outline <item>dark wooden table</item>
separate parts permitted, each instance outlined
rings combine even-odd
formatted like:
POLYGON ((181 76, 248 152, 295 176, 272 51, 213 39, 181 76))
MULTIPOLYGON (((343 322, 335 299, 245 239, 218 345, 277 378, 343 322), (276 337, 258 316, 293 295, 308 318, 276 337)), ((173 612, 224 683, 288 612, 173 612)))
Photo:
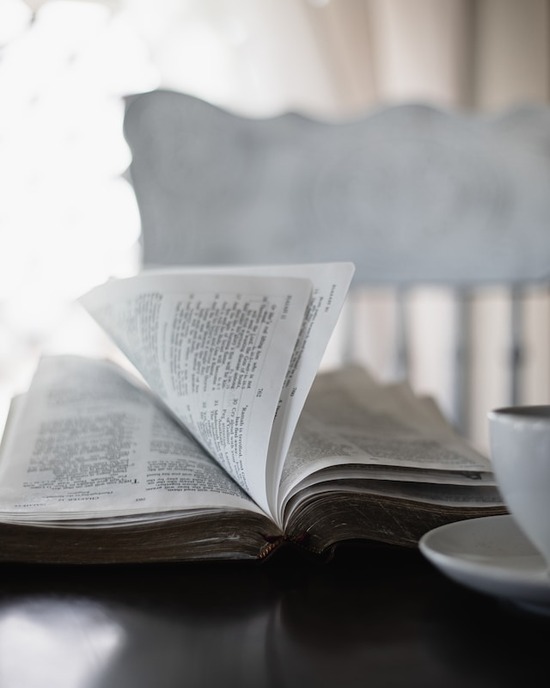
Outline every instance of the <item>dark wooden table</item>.
POLYGON ((530 686, 537 684, 536 677, 547 675, 550 619, 522 612, 505 602, 472 592, 444 578, 418 552, 368 546, 348 546, 328 562, 314 562, 289 552, 260 565, 236 563, 159 565, 143 567, 60 567, 5 565, 0 566, 0 685, 4 688, 46 687, 51 688, 171 688, 177 686, 283 686, 305 688, 309 686, 395 686, 428 688, 530 686))

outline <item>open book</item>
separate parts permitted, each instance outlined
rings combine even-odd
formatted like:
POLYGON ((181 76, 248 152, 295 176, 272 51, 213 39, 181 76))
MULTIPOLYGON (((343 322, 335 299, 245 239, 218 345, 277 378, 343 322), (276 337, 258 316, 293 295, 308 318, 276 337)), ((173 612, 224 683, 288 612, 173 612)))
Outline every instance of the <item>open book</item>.
POLYGON ((111 337, 132 365, 73 356, 43 357, 28 391, 12 402, 0 456, 0 560, 97 563, 264 557, 287 541, 314 552, 328 552, 338 542, 358 538, 414 546, 423 532, 444 522, 504 511, 488 461, 455 434, 431 400, 416 397, 407 384, 379 385, 362 369, 354 366, 318 374, 319 365, 340 313, 354 272, 352 263, 147 271, 133 278, 109 281, 82 297, 82 304, 111 337))

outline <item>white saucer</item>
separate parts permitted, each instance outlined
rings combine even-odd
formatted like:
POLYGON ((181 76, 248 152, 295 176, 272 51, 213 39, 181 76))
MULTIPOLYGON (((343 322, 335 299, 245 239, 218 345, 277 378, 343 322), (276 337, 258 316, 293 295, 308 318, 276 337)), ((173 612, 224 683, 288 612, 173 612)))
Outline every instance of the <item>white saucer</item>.
POLYGON ((439 527, 425 534, 419 542, 420 551, 441 571, 457 582, 481 592, 510 600, 524 608, 541 613, 550 614, 550 574, 543 558, 522 533, 511 516, 501 515, 460 521, 439 527))

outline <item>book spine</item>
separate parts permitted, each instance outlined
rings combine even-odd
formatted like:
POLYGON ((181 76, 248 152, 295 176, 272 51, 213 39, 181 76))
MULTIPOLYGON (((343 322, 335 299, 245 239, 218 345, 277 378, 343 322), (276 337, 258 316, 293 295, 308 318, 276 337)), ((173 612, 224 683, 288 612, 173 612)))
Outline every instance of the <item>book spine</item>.
POLYGON ((258 558, 262 560, 266 558, 274 551, 279 547, 284 540, 283 536, 275 536, 277 537, 269 536, 264 536, 266 540, 260 551, 258 558))

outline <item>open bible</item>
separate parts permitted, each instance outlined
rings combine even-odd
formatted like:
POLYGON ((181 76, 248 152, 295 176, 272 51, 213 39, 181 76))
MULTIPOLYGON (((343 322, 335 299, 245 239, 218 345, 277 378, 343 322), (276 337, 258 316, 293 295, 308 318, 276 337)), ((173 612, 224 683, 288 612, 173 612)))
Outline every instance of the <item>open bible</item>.
POLYGON ((128 365, 70 355, 43 357, 27 392, 13 400, 2 443, 0 458, 0 560, 87 563, 173 561, 228 558, 261 559, 287 542, 314 552, 330 552, 337 543, 358 538, 413 547, 424 532, 444 522, 505 511, 487 460, 454 432, 431 399, 416 396, 406 383, 380 385, 363 369, 354 365, 317 373, 354 274, 352 263, 146 271, 134 277, 106 282, 82 297, 80 302, 127 356, 128 365))

